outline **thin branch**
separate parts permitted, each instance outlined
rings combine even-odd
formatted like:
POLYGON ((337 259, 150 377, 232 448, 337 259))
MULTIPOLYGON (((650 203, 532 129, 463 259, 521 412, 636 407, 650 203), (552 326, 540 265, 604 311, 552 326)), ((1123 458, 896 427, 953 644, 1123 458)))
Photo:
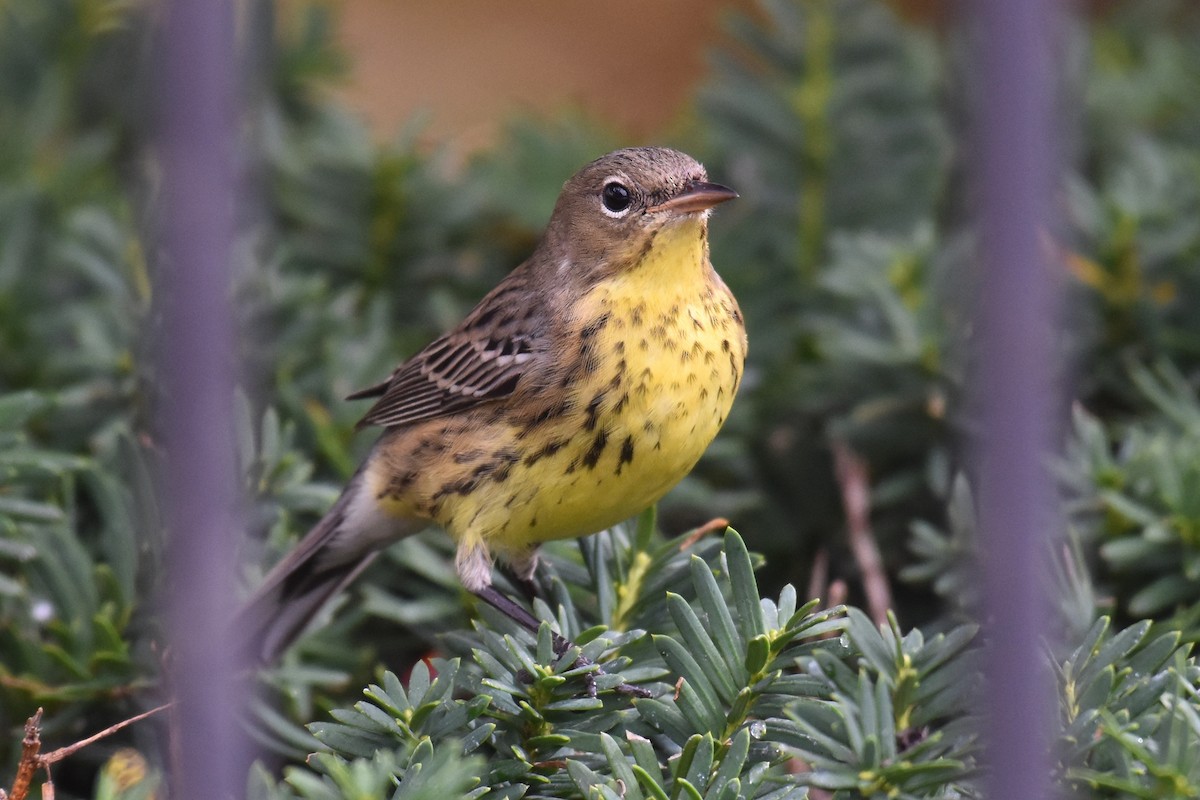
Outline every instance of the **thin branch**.
POLYGON ((822 599, 823 607, 830 608, 830 601, 827 595, 829 579, 830 556, 827 548, 821 547, 815 554, 811 565, 810 576, 806 597, 811 599, 816 598, 822 599))
MULTIPOLYGON (((830 566, 830 554, 827 548, 822 547, 818 549, 813 559, 806 598, 821 600, 820 608, 827 609, 832 609, 845 603, 848 594, 845 582, 839 579, 830 582, 829 576, 830 566)), ((827 639, 836 638, 839 634, 834 631, 830 631, 818 638, 827 639)))
POLYGON ((83 740, 48 753, 38 758, 38 766, 44 766, 54 763, 96 742, 113 734, 130 725, 157 714, 171 707, 172 703, 167 703, 117 723, 83 740))
MULTIPOLYGON (((847 603, 849 594, 848 587, 845 581, 841 579, 836 579, 830 584, 828 592, 828 599, 825 605, 826 608, 833 608, 843 605, 847 603)), ((833 638, 837 635, 831 631, 827 638, 833 638)))
POLYGON ((53 787, 49 780, 50 766, 82 749, 131 725, 170 708, 172 704, 167 703, 117 723, 83 740, 47 753, 41 754, 40 725, 43 713, 41 707, 26 723, 21 756, 11 792, 7 795, 0 789, 0 800, 26 800, 35 773, 40 769, 45 770, 48 779, 42 788, 43 800, 52 797, 53 787))
POLYGON ((24 730, 25 734, 22 744, 22 752, 11 792, 8 796, 8 800, 25 800, 34 775, 40 764, 39 754, 41 745, 40 734, 40 724, 43 712, 43 708, 38 708, 37 712, 27 720, 24 730))
POLYGON ((833 447, 836 474, 840 489, 847 522, 848 537, 852 552, 861 572, 870 616, 878 624, 886 624, 888 611, 892 604, 891 593, 878 546, 874 539, 870 523, 870 493, 867 463, 844 442, 835 440, 833 447))
POLYGON ((688 532, 680 538, 678 548, 681 552, 684 551, 701 539, 710 534, 723 531, 729 527, 729 521, 722 517, 717 517, 688 532))

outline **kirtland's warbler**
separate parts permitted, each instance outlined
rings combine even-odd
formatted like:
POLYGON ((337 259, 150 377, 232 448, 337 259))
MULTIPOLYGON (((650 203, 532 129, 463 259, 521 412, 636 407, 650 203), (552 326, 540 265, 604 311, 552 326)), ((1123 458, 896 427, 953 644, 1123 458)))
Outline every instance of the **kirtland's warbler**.
POLYGON ((535 632, 539 622, 525 609, 492 587, 492 559, 503 559, 520 579, 532 578, 540 542, 590 534, 632 516, 657 501, 691 470, 726 419, 741 379, 747 343, 739 305, 708 260, 707 220, 711 207, 738 196, 730 188, 708 182, 704 167, 686 154, 663 148, 632 148, 609 153, 584 167, 565 184, 542 239, 530 258, 508 275, 458 326, 400 365, 386 381, 350 396, 378 398, 359 424, 385 430, 330 511, 266 577, 237 625, 263 660, 270 660, 297 635, 317 610, 358 574, 382 547, 436 522, 457 542, 455 567, 464 587, 535 632))

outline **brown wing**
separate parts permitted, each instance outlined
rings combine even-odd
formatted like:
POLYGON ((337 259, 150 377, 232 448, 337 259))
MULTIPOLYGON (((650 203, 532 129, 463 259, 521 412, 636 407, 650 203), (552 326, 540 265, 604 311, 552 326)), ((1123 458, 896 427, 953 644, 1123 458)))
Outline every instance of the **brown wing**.
POLYGON ((520 291, 522 285, 514 281, 506 281, 484 299, 457 329, 433 342, 398 368, 387 381, 351 395, 350 399, 372 396, 381 396, 359 423, 359 428, 371 425, 394 427, 449 414, 512 395, 526 371, 535 368, 545 348, 541 346, 540 314, 536 313, 537 298, 520 291))

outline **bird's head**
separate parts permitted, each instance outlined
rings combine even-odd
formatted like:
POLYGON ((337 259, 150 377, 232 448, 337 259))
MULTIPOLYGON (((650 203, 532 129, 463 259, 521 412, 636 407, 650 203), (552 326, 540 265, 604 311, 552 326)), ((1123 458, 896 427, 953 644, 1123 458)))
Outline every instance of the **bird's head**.
POLYGON ((702 243, 710 208, 738 196, 734 190, 708 181, 704 167, 690 156, 668 148, 644 147, 617 150, 589 163, 565 183, 548 226, 543 246, 555 268, 598 277, 636 266, 663 230, 681 228, 680 234, 696 236, 695 242, 702 243))

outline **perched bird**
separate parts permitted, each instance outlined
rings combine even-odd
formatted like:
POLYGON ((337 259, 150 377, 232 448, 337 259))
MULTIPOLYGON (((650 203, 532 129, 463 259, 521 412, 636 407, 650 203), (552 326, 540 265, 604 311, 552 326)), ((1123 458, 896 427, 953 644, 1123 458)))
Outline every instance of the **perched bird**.
POLYGON ((400 365, 388 379, 349 398, 377 398, 359 425, 383 427, 383 433, 330 511, 267 576, 238 621, 262 660, 271 661, 300 631, 320 607, 354 578, 382 547, 436 522, 457 542, 455 566, 464 587, 535 632, 539 623, 526 609, 492 587, 492 559, 503 559, 522 580, 532 576, 541 542, 594 533, 633 515, 657 501, 692 469, 727 417, 742 376, 747 343, 739 306, 708 260, 707 221, 711 207, 738 196, 730 188, 708 182, 704 168, 689 156, 668 148, 621 149, 591 162, 565 183, 541 242, 530 257, 481 300, 461 324, 400 365))

